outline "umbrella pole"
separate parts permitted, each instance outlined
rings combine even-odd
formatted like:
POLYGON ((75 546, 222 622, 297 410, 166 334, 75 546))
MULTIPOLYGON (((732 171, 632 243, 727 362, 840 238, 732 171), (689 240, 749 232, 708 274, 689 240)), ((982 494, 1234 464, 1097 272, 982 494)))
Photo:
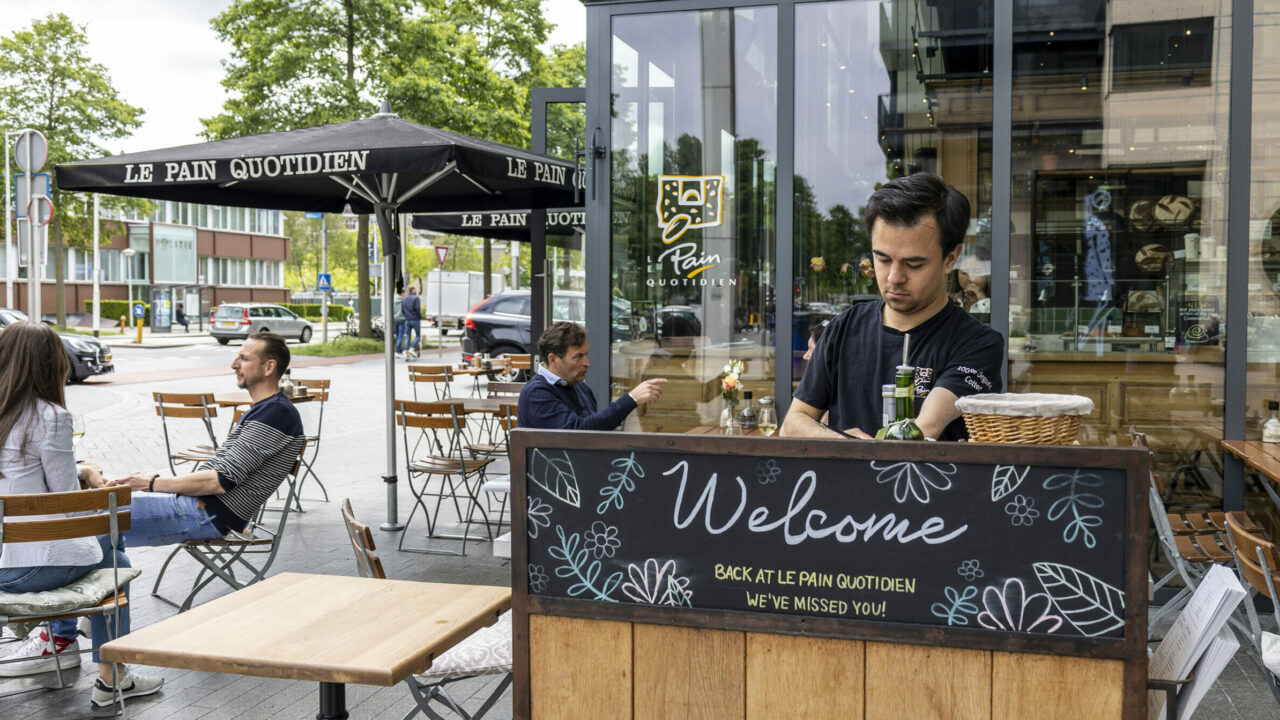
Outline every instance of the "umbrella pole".
POLYGON ((383 256, 382 271, 384 338, 384 352, 386 392, 386 454, 387 462, 386 473, 383 478, 387 491, 387 521, 380 526, 381 531, 398 531, 403 529, 404 525, 398 521, 398 480, 396 475, 395 418, 395 372, 393 303, 394 281, 388 282, 388 278, 394 278, 393 272, 396 260, 394 255, 388 254, 383 256))

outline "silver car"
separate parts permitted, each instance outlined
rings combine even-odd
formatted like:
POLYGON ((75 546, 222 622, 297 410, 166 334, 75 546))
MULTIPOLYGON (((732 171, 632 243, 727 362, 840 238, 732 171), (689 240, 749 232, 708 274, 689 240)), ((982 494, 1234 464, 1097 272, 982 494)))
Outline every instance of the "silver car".
POLYGON ((225 303, 218 306, 211 320, 211 335, 221 344, 225 345, 232 339, 244 340, 251 334, 257 332, 272 332, 287 338, 296 338, 303 343, 308 343, 312 336, 312 329, 309 322, 288 309, 278 305, 261 303, 225 303))

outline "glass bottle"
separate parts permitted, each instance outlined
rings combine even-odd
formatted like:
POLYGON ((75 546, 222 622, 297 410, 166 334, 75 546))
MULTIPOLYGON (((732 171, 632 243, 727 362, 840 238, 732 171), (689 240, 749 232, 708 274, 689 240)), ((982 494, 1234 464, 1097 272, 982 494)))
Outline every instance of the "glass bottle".
POLYGON ((913 392, 915 367, 903 364, 897 367, 895 379, 895 421, 877 433, 877 439, 904 440, 924 440, 924 435, 914 420, 914 396, 913 392))
POLYGON ((1268 407, 1270 412, 1270 416, 1263 425, 1263 433, 1262 438, 1263 442, 1274 443, 1280 443, 1280 402, 1272 400, 1268 402, 1268 407))
POLYGON ((884 384, 882 387, 882 418, 881 427, 887 427, 895 420, 896 414, 895 384, 884 384))
POLYGON ((759 402, 759 408, 757 420, 758 426, 762 433, 766 436, 771 436, 775 434, 777 430, 778 421, 772 397, 770 396, 763 396, 759 402))
POLYGON ((279 391, 289 397, 293 396, 295 391, 295 387, 291 379, 290 372, 286 371, 282 377, 278 385, 279 391))
POLYGON ((757 416, 753 404, 753 393, 750 391, 743 391, 744 406, 740 414, 740 424, 744 433, 757 428, 758 424, 757 416))

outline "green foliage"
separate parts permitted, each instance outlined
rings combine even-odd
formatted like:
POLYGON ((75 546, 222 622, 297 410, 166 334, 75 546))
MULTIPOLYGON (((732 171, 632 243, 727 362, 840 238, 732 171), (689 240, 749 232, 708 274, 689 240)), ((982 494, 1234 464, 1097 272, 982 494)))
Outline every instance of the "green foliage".
MULTIPOLYGON (((105 300, 100 300, 100 317, 112 323, 118 323, 121 316, 126 317, 130 327, 135 323, 131 309, 131 302, 124 300, 105 300)), ((150 325, 150 303, 143 303, 146 310, 143 320, 144 325, 150 325)), ((93 309, 93 300, 84 300, 85 312, 91 314, 93 309)))
POLYGON ((330 215, 324 223, 319 219, 305 218, 302 212, 285 211, 282 233, 290 239, 289 252, 290 256, 286 263, 286 284, 297 290, 311 290, 322 267, 321 229, 323 224, 327 241, 329 271, 334 274, 334 290, 339 291, 353 291, 357 288, 354 277, 357 270, 355 233, 347 230, 342 216, 330 215), (338 283, 340 277, 348 278, 349 282, 338 283))
POLYGON ((385 348, 383 341, 367 338, 359 338, 347 335, 342 335, 326 343, 312 343, 291 348, 291 354, 296 355, 301 355, 327 357, 333 357, 368 354, 382 354, 385 348))
MULTIPOLYGON (((309 320, 320 321, 322 306, 318 304, 305 304, 289 303, 282 306, 309 320)), ((351 309, 342 305, 330 304, 328 313, 330 321, 344 321, 354 313, 351 309)))

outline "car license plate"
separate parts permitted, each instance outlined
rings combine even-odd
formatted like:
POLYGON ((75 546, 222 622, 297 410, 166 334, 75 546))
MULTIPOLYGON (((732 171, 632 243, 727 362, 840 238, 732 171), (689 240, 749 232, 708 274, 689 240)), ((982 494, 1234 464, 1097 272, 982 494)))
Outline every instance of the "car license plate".
POLYGON ((218 322, 218 326, 226 328, 235 327, 237 323, 229 321, 218 322))
POLYGON ((109 363, 112 359, 112 355, 108 353, 108 354, 103 355, 102 358, 101 362, 105 363, 109 363))

